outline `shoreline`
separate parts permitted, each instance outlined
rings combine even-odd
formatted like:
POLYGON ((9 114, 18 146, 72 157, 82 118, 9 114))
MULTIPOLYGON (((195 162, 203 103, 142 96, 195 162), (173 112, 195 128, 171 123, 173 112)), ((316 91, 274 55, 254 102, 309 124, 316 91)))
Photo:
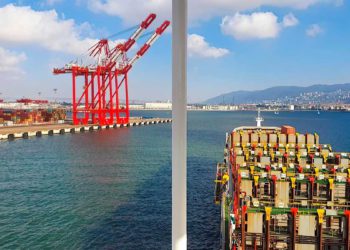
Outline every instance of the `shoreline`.
POLYGON ((167 118, 146 118, 148 119, 140 118, 130 118, 129 123, 123 124, 100 125, 96 124, 79 125, 75 125, 67 123, 61 124, 36 124, 24 126, 6 126, 0 127, 0 140, 26 139, 33 137, 40 137, 44 135, 62 135, 67 133, 71 133, 90 132, 107 129, 114 129, 126 127, 141 126, 163 123, 171 123, 173 119, 167 118))
MULTIPOLYGON (((261 112, 291 112, 289 113, 296 112, 315 112, 319 111, 320 113, 327 112, 342 112, 346 113, 350 112, 350 110, 296 110, 290 111, 292 110, 268 110, 260 109, 261 112)), ((187 111, 191 111, 206 112, 257 112, 258 110, 259 109, 245 110, 212 110, 194 109, 187 109, 187 111)), ((172 111, 172 109, 130 109, 130 111, 172 111)))

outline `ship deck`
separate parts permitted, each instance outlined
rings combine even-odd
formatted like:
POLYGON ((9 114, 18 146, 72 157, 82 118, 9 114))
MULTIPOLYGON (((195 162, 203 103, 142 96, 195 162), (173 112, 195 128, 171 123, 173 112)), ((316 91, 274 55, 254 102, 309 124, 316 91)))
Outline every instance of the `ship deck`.
POLYGON ((320 144, 319 137, 316 133, 310 134, 301 134, 296 132, 294 128, 288 126, 276 127, 258 127, 240 127, 235 129, 227 136, 224 162, 221 166, 221 172, 217 174, 218 183, 221 183, 221 193, 216 192, 216 200, 229 199, 225 204, 229 204, 230 222, 228 226, 228 233, 224 234, 226 244, 221 249, 321 249, 336 247, 340 249, 350 249, 350 154, 345 152, 334 152, 329 144, 320 144), (229 174, 230 180, 226 182, 222 181, 222 176, 225 171, 229 174))

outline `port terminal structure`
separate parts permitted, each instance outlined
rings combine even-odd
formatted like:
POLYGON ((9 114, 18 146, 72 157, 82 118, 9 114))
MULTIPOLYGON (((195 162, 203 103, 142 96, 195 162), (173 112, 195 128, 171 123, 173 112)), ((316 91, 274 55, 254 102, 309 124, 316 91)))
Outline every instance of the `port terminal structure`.
POLYGON ((150 14, 140 25, 132 35, 126 42, 117 44, 111 48, 108 39, 102 39, 88 50, 88 57, 94 61, 91 65, 87 65, 88 62, 80 63, 76 62, 67 64, 62 68, 56 68, 52 70, 54 74, 72 74, 72 116, 74 125, 79 125, 96 124, 100 125, 127 124, 130 118, 129 109, 128 74, 136 61, 140 59, 164 32, 170 24, 170 21, 164 21, 155 31, 146 42, 129 61, 127 53, 136 43, 143 33, 153 22, 156 18, 156 14, 150 14))
POLYGON ((75 133, 90 132, 108 129, 114 129, 126 127, 140 126, 144 126, 148 125, 166 123, 171 123, 173 119, 155 118, 151 118, 147 119, 143 118, 130 118, 129 122, 125 124, 100 125, 98 124, 81 125, 63 124, 49 124, 26 126, 18 126, 4 127, 0 127, 0 141, 3 140, 26 139, 36 137, 40 137, 46 135, 52 136, 55 135, 62 135, 68 133, 75 133))
POLYGON ((331 145, 320 143, 318 134, 305 134, 297 133, 294 128, 289 126, 275 127, 269 127, 261 126, 239 127, 226 135, 226 146, 224 150, 224 162, 217 165, 217 169, 215 189, 215 202, 221 205, 221 249, 289 249, 298 250, 341 249, 350 250, 350 153, 333 152, 331 145))

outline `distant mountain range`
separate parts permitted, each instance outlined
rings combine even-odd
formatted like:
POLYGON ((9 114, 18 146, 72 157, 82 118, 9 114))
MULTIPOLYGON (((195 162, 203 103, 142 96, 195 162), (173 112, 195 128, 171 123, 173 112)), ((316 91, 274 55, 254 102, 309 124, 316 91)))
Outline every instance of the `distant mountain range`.
POLYGON ((350 83, 344 83, 346 84, 323 85, 313 85, 308 87, 292 86, 280 86, 268 88, 263 90, 251 91, 236 91, 220 95, 209 99, 203 102, 205 104, 260 104, 265 103, 292 104, 299 103, 297 104, 316 103, 350 103, 350 83))

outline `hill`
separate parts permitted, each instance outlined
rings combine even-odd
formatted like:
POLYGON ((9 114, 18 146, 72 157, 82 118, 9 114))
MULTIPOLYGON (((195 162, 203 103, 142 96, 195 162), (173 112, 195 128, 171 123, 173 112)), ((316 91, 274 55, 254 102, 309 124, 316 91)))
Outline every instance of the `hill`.
POLYGON ((203 102, 205 104, 246 104, 255 103, 253 104, 262 103, 270 103, 274 102, 279 103, 331 103, 339 102, 344 103, 350 103, 350 83, 343 84, 323 85, 314 85, 306 87, 294 86, 280 86, 268 88, 263 90, 251 91, 235 91, 217 96, 209 99, 203 102))

